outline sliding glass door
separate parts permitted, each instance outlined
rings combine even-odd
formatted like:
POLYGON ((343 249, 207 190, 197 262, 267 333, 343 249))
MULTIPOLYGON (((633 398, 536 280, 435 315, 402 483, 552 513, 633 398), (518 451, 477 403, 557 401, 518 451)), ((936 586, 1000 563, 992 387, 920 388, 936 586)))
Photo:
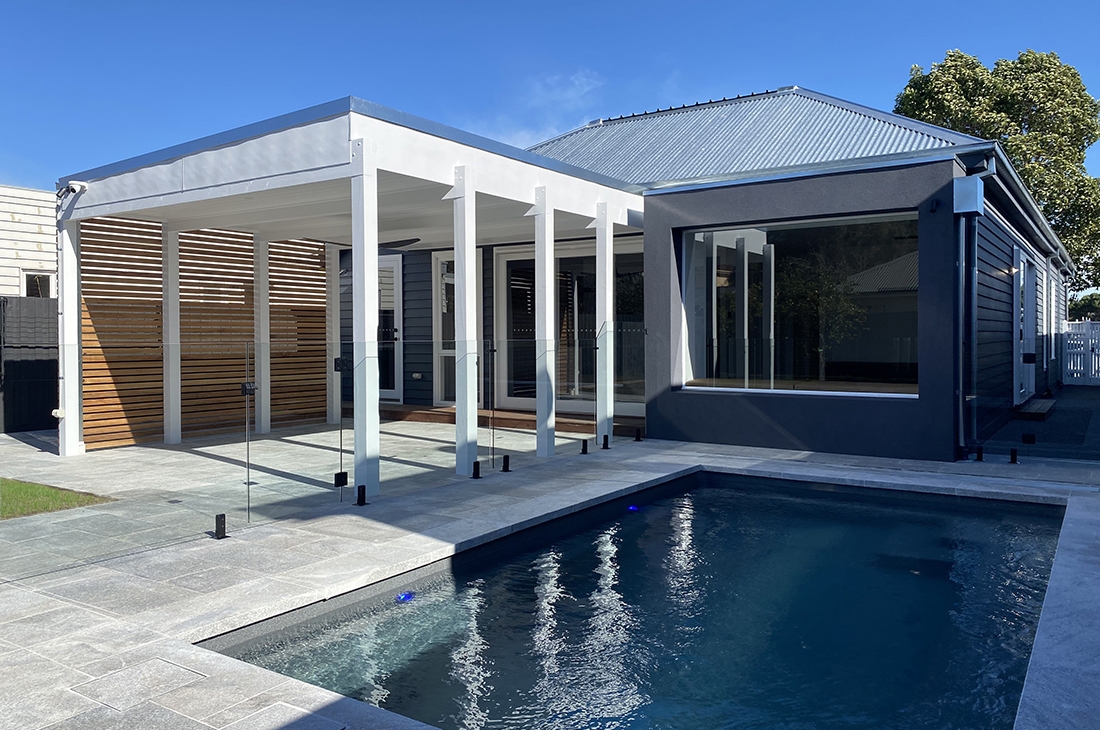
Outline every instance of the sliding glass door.
MULTIPOLYGON (((556 310, 553 346, 555 350, 554 366, 557 409, 563 412, 593 413, 596 376, 596 341, 599 334, 596 319, 596 260, 582 246, 561 250, 556 260, 555 292, 556 310)), ((529 248, 498 251, 496 263, 497 295, 496 321, 502 325, 495 331, 497 355, 497 405, 507 408, 529 409, 534 407, 536 362, 535 319, 535 275, 533 254, 529 248)), ((644 415, 644 292, 640 243, 618 248, 615 257, 615 372, 616 412, 625 415, 644 415)))

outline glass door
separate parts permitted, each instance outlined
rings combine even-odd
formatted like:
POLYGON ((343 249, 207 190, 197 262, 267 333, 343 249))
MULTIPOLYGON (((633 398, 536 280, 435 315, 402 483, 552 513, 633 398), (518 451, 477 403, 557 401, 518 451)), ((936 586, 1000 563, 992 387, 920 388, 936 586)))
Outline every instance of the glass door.
POLYGON ((379 256, 379 319, 378 334, 380 399, 401 402, 403 397, 403 353, 401 337, 402 319, 402 268, 400 255, 379 256))

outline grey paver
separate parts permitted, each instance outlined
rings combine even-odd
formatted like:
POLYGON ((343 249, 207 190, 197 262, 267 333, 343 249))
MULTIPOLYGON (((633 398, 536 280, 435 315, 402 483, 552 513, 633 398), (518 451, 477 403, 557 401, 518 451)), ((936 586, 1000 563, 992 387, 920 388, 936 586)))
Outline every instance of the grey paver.
POLYGON ((0 632, 7 641, 20 646, 27 647, 64 636, 71 633, 110 622, 109 618, 94 611, 71 605, 62 605, 61 607, 5 623, 0 625, 0 632))
POLYGON ((89 681, 73 687, 73 691, 117 710, 126 710, 190 683, 203 679, 204 675, 155 657, 147 661, 89 681))
POLYGON ((253 714, 227 726, 227 730, 282 730, 287 727, 295 730, 341 730, 347 726, 299 708, 293 707, 284 703, 278 703, 269 706, 253 714))
POLYGON ((59 723, 49 726, 48 730, 207 730, 209 726, 150 702, 146 702, 123 711, 101 705, 59 723))

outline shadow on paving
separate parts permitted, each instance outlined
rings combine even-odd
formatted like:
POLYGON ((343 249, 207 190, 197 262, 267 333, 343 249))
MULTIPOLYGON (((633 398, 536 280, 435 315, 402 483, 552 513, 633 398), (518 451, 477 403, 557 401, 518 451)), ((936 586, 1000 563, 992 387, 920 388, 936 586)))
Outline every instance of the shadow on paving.
POLYGON ((1006 424, 984 443, 985 453, 1007 455, 1013 447, 1018 450, 1020 458, 1034 457, 1100 461, 1100 387, 1074 385, 1062 387, 1055 395, 1056 407, 1044 422, 1015 418, 1006 424), (1024 444, 1024 437, 1029 434, 1034 436, 1035 444, 1024 444))
MULTIPOLYGON (((333 487, 333 474, 340 468, 341 443, 335 427, 297 427, 252 438, 248 464, 243 439, 233 434, 186 440, 182 445, 153 444, 105 449, 71 460, 56 459, 56 431, 9 435, 19 451, 12 451, 5 460, 23 462, 13 475, 51 485, 103 494, 120 501, 3 521, 0 527, 0 583, 37 576, 212 535, 217 514, 225 514, 229 533, 245 527, 347 510, 374 518, 352 507, 355 500, 354 483, 342 491, 333 487)), ((382 498, 448 487, 468 492, 471 500, 499 490, 454 474, 454 445, 445 437, 453 425, 394 423, 382 424, 382 498)), ((480 456, 484 473, 499 468, 502 454, 511 454, 513 471, 535 463, 533 432, 497 429, 493 461, 486 452, 480 456)), ((344 433, 343 468, 350 471, 353 461, 351 433, 344 433)), ((558 436, 559 454, 574 453, 575 437, 558 436)))

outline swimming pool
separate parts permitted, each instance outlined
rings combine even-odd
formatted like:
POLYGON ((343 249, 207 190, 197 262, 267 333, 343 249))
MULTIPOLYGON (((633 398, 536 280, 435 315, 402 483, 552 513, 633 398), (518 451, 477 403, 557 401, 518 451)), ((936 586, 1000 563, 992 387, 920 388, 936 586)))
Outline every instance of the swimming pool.
POLYGON ((455 559, 449 569, 391 589, 382 596, 250 641, 228 654, 442 728, 1012 728, 1061 521, 1056 511, 971 500, 875 494, 867 490, 803 485, 702 473, 555 523, 455 559))

